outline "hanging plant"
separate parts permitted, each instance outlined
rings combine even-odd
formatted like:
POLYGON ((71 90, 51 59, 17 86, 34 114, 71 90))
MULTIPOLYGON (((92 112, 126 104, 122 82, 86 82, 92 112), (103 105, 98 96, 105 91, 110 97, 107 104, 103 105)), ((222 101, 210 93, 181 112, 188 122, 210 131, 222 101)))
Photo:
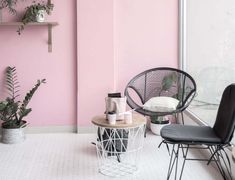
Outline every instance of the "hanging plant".
POLYGON ((26 6, 26 11, 21 21, 22 21, 23 25, 21 25, 17 31, 19 35, 20 35, 23 30, 24 30, 24 26, 31 22, 42 22, 37 19, 37 15, 38 17, 43 10, 46 14, 50 15, 50 14, 53 9, 54 5, 52 4, 45 3, 43 2, 35 4, 37 3, 34 1, 33 4, 27 7, 26 6))
POLYGON ((0 0, 0 10, 5 9, 3 8, 7 8, 11 14, 16 15, 16 9, 14 8, 18 2, 18 0, 0 0))

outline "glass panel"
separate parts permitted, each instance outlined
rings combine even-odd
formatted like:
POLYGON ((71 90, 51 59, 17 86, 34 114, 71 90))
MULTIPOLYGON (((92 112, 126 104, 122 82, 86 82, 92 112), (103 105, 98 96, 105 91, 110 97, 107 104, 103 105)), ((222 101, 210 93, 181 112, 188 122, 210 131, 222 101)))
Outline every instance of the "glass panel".
POLYGON ((191 111, 212 127, 214 123, 222 93, 226 86, 235 82, 235 0, 187 0, 186 11, 186 35, 183 37, 186 38, 186 57, 185 55, 186 65, 185 70, 195 79, 197 86, 197 94, 190 108, 191 111))

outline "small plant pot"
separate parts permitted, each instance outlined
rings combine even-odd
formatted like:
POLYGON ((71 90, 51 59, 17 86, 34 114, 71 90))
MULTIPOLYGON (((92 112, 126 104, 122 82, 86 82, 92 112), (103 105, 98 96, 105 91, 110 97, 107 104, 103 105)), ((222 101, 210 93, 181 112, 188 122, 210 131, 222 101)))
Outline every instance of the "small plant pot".
POLYGON ((168 120, 163 120, 165 121, 161 121, 151 122, 150 124, 150 128, 153 133, 157 135, 160 135, 160 132, 163 127, 170 124, 170 121, 168 120))
POLYGON ((2 128, 2 140, 1 138, 2 143, 9 144, 14 144, 23 142, 25 139, 25 137, 24 128, 18 128, 10 129, 2 128))
POLYGON ((23 142, 25 139, 25 134, 24 129, 26 128, 24 128, 27 124, 27 122, 26 121, 22 121, 21 125, 22 126, 18 128, 18 127, 15 128, 11 127, 13 128, 2 127, 1 138, 1 142, 7 144, 14 144, 23 142))
POLYGON ((44 10, 38 10, 38 13, 36 14, 35 21, 38 22, 45 22, 46 16, 46 11, 44 10))
POLYGON ((153 134, 160 135, 160 132, 163 127, 169 124, 170 124, 169 117, 167 116, 154 116, 150 117, 151 121, 150 126, 150 128, 153 133, 153 134))

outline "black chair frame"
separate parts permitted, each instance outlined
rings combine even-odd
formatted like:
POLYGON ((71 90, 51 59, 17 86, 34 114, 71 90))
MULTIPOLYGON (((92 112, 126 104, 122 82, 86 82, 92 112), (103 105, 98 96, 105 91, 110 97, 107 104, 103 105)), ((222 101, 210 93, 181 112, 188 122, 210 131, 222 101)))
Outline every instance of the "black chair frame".
POLYGON ((189 105, 194 97, 196 93, 196 84, 193 78, 187 73, 181 70, 173 68, 167 67, 159 67, 157 68, 149 69, 135 76, 127 85, 124 93, 127 98, 127 104, 133 109, 139 113, 146 116, 150 116, 150 117, 154 116, 158 117, 159 116, 174 115, 178 120, 178 114, 181 114, 182 122, 184 125, 184 119, 183 112, 189 105), (171 97, 177 94, 177 98, 180 102, 175 110, 168 112, 154 112, 143 109, 142 105, 150 99, 150 98, 158 96, 167 96, 171 97), (160 88, 159 85, 165 76, 169 75, 171 73, 175 73, 177 77, 177 82, 175 83, 173 88, 170 88, 166 91, 159 91, 160 88), (137 104, 135 100, 131 97, 130 90, 133 90, 137 94, 140 99, 142 104, 137 104), (150 77, 153 76, 154 78, 150 77))
POLYGON ((159 146, 164 143, 169 151, 169 144, 173 145, 173 147, 170 156, 170 161, 167 176, 167 180, 169 180, 173 170, 175 167, 175 180, 178 178, 178 160, 181 150, 183 157, 183 162, 180 173, 179 178, 181 180, 186 160, 192 160, 207 161, 208 166, 213 160, 218 168, 218 169, 224 180, 232 180, 232 174, 230 160, 225 149, 226 148, 232 145, 230 143, 233 136, 234 131, 235 127, 235 84, 231 84, 224 90, 217 114, 215 123, 213 127, 205 126, 201 126, 177 125, 170 125, 166 126, 161 129, 161 135, 163 139, 159 146), (202 149, 207 150, 211 154, 209 159, 192 159, 187 157, 190 148, 202 149))
POLYGON ((224 180, 232 180, 232 176, 231 165, 227 152, 224 149, 232 145, 230 144, 222 144, 224 145, 218 144, 200 144, 196 143, 196 144, 191 143, 191 144, 185 142, 179 143, 173 143, 169 141, 164 140, 160 143, 159 147, 159 149, 162 144, 165 144, 167 148, 170 155, 170 161, 167 174, 167 180, 169 180, 171 176, 173 170, 175 167, 175 172, 174 179, 176 180, 178 177, 178 168, 179 170, 178 163, 179 165, 178 161, 180 154, 180 150, 182 153, 183 161, 181 169, 179 176, 179 180, 183 179, 182 178, 183 173, 186 161, 186 160, 195 161, 207 161, 207 165, 214 161, 218 169, 224 180), (189 149, 191 149, 208 150, 211 155, 209 159, 207 158, 189 158, 187 157, 189 149), (173 145, 171 152, 170 153, 169 144, 173 145))

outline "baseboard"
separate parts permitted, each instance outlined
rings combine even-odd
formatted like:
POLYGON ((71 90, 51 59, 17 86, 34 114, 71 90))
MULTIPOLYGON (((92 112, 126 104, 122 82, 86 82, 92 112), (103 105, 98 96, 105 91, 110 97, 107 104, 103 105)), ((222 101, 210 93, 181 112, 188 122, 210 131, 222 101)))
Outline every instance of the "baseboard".
POLYGON ((77 133, 80 134, 85 134, 96 133, 97 131, 97 130, 94 126, 91 126, 87 127, 78 127, 77 129, 77 133))
POLYGON ((29 134, 45 133, 76 133, 77 131, 77 130, 76 126, 45 126, 41 127, 27 127, 25 128, 25 132, 29 134))
MULTIPOLYGON (((41 127, 26 127, 25 129, 25 133, 30 134, 48 133, 74 133, 83 134, 96 133, 97 130, 96 129, 94 126, 83 127, 69 126, 45 126, 41 127)), ((1 127, 0 129, 0 135, 1 133, 1 127)))

